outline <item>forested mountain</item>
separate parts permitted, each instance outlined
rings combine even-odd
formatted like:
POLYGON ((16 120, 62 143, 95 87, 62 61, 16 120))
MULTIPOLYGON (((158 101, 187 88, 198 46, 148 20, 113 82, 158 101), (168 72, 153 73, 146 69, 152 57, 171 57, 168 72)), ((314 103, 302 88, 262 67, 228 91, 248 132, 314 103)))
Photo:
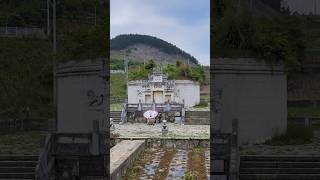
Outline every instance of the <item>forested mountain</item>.
POLYGON ((118 51, 126 51, 127 54, 134 56, 135 59, 143 59, 148 60, 152 59, 156 61, 172 61, 173 64, 177 60, 188 61, 192 64, 198 64, 197 59, 192 56, 174 45, 170 43, 159 38, 147 35, 131 34, 127 34, 125 35, 121 35, 114 37, 116 38, 111 39, 110 43, 111 55, 116 54, 122 54, 118 51), (150 52, 153 51, 148 57, 144 57, 150 52), (139 53, 139 49, 143 49, 144 53, 143 52, 139 53))

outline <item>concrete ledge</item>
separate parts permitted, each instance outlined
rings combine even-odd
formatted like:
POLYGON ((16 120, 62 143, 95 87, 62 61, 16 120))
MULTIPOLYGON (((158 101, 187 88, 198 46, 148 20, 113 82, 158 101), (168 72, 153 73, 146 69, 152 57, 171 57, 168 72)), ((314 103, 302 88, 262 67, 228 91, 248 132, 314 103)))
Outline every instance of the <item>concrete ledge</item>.
POLYGON ((149 147, 154 147, 171 148, 190 149, 197 147, 208 148, 209 148, 210 144, 210 140, 206 138, 191 139, 189 138, 146 138, 139 137, 135 138, 117 138, 117 140, 121 142, 125 140, 131 139, 132 140, 139 140, 144 139, 146 142, 146 146, 149 147))
POLYGON ((111 180, 115 180, 119 179, 122 175, 124 175, 127 169, 133 162, 136 157, 144 150, 145 146, 145 140, 124 140, 120 142, 110 150, 110 172, 111 180))

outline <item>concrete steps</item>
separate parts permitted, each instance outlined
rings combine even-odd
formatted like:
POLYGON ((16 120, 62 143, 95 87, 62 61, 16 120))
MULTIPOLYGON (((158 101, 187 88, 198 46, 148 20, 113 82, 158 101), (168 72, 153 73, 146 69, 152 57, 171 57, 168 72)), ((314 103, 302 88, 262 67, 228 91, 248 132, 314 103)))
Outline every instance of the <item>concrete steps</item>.
POLYGON ((35 179, 35 168, 37 164, 38 160, 38 156, 26 155, 0 155, 0 180, 9 180, 7 179, 14 180, 28 180, 35 179))
POLYGON ((186 111, 185 118, 185 124, 190 125, 210 125, 210 112, 208 111, 186 111))
POLYGON ((240 156, 240 180, 288 180, 299 180, 311 180, 320 179, 320 156, 240 156))
POLYGON ((110 111, 110 118, 113 118, 113 122, 117 124, 120 123, 121 115, 121 111, 110 111))

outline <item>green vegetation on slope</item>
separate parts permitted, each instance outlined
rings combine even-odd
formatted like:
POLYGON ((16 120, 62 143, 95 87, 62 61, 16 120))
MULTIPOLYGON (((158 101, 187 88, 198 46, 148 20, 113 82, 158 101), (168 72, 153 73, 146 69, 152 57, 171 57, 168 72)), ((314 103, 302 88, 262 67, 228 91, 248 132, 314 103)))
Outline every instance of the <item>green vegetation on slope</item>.
POLYGON ((126 35, 120 35, 110 40, 110 49, 113 50, 121 50, 135 44, 140 44, 140 43, 152 46, 153 47, 158 48, 159 50, 164 52, 168 54, 179 55, 180 55, 185 58, 188 59, 195 64, 198 64, 198 61, 192 56, 174 45, 163 40, 152 36, 144 35, 132 34, 130 34, 126 35))
POLYGON ((274 137, 270 140, 266 141, 266 144, 269 145, 293 145, 306 144, 312 142, 312 138, 314 137, 313 130, 312 128, 307 128, 299 125, 289 124, 288 125, 286 133, 274 137))
MULTIPOLYGON (((29 26, 46 27, 47 21, 47 0, 30 0, 26 1, 16 0, 2 0, 0 3, 0 25, 17 26, 29 26)), ((107 12, 106 10, 107 6, 107 1, 103 0, 58 0, 57 3, 57 21, 60 29, 62 25, 66 25, 71 22, 76 22, 72 25, 79 24, 92 24, 96 21, 100 23, 107 12)))
POLYGON ((15 118, 23 118, 24 116, 23 111, 27 108, 29 108, 32 115, 34 113, 40 116, 49 116, 53 113, 51 109, 52 103, 52 60, 51 47, 49 43, 45 41, 31 40, 22 40, 6 39, 2 38, 0 41, 0 108, 0 116, 15 118))
POLYGON ((112 74, 110 77, 110 95, 111 99, 114 98, 114 99, 118 99, 122 100, 127 99, 126 92, 127 85, 126 84, 126 79, 125 74, 112 74))
MULTIPOLYGON (((184 64, 179 61, 177 61, 176 65, 168 64, 163 67, 163 72, 168 75, 168 79, 188 79, 200 82, 200 83, 204 83, 206 80, 206 75, 204 70, 202 66, 197 66, 193 67, 186 64, 184 64)), ((156 67, 155 63, 152 60, 148 62, 145 67, 140 67, 133 69, 129 72, 129 80, 147 79, 149 74, 151 73, 154 67, 156 67)))
POLYGON ((221 7, 217 7, 212 28, 213 38, 215 46, 213 46, 213 53, 215 57, 252 57, 261 58, 270 63, 276 63, 280 62, 284 64, 288 72, 294 72, 301 68, 301 62, 304 55, 305 46, 303 28, 303 19, 298 16, 290 15, 283 13, 266 16, 262 15, 258 15, 253 11, 246 7, 237 8, 234 4, 234 0, 224 1, 220 0, 216 3, 222 3, 221 7))
POLYGON ((18 132, 2 133, 0 135, 0 154, 17 154, 34 155, 38 155, 41 147, 41 142, 43 143, 47 133, 38 131, 16 131, 18 132))
MULTIPOLYGON (((26 109, 30 109, 30 116, 43 117, 52 117, 54 113, 53 102, 53 79, 52 64, 53 60, 52 45, 52 36, 46 40, 26 39, 4 38, 0 38, 0 118, 14 118, 18 119, 25 118, 25 113, 26 109)), ((70 1, 59 1, 57 5, 58 24, 57 43, 57 54, 56 59, 58 62, 63 61, 74 60, 79 61, 87 59, 105 58, 108 57, 109 19, 105 5, 107 1, 95 1, 74 0, 70 1), (78 17, 76 13, 86 14, 90 14, 92 9, 97 3, 97 20, 103 19, 103 24, 100 20, 96 25, 88 24, 72 19, 78 17)), ((46 22, 46 16, 31 13, 41 11, 41 7, 45 7, 45 1, 35 0, 25 2, 13 0, 0 1, 0 27, 4 23, 8 25, 26 26, 30 25, 39 26, 45 26, 40 22, 46 22)))
POLYGON ((288 118, 301 117, 318 117, 319 119, 320 115, 320 107, 288 107, 288 118))
MULTIPOLYGON (((110 65, 110 69, 115 70, 123 70, 125 69, 124 60, 112 59, 111 58, 110 65)), ((130 60, 129 59, 128 64, 129 69, 134 68, 141 66, 143 66, 143 63, 135 60, 130 60)))

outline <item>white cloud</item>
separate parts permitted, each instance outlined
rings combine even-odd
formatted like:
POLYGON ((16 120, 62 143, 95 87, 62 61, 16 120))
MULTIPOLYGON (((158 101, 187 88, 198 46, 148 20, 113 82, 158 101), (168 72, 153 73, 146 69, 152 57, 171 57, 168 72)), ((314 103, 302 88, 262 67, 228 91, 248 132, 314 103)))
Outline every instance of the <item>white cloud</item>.
MULTIPOLYGON (((210 39, 210 17, 201 19, 195 24, 188 24, 180 22, 178 18, 164 14, 158 11, 156 4, 153 2, 161 3, 161 1, 131 0, 111 0, 111 13, 110 23, 111 27, 110 32, 112 38, 120 34, 143 34, 155 36, 171 43, 175 45, 194 56, 199 60, 201 64, 210 65, 210 49, 209 45, 210 39)), ((168 1, 163 1, 164 3, 168 1)))

